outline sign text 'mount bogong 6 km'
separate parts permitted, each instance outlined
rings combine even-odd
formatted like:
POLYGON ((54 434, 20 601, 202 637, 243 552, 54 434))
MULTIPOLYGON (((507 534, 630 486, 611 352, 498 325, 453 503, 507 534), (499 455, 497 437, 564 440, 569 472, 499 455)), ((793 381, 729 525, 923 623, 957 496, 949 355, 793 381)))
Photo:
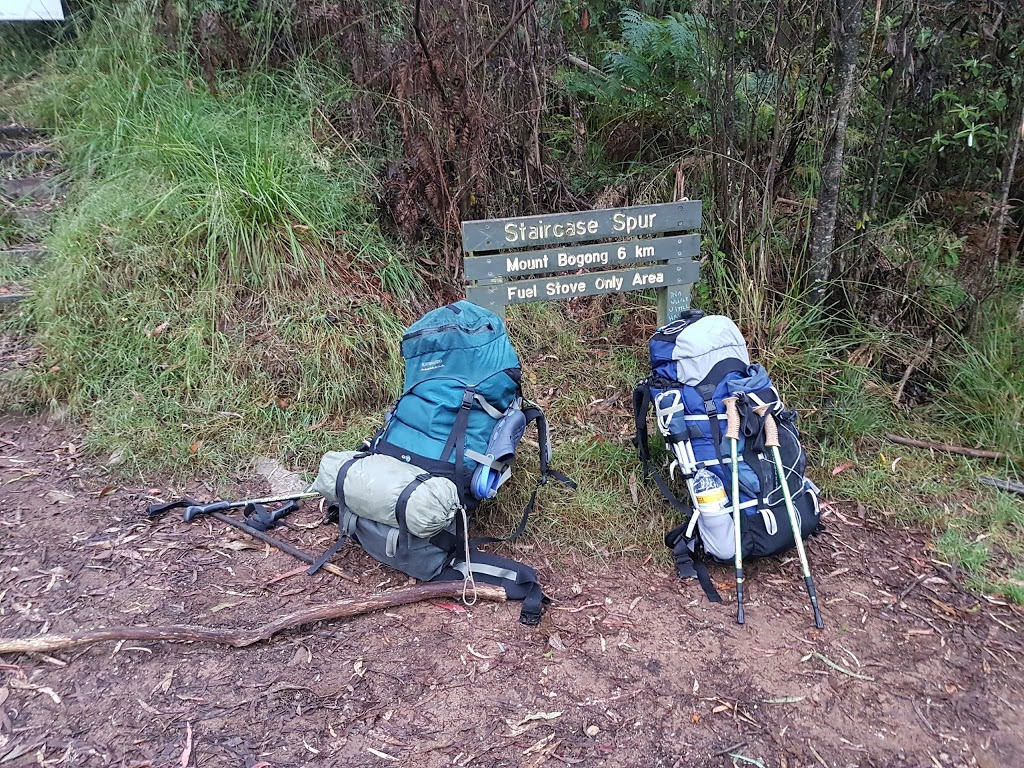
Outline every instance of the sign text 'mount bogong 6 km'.
POLYGON ((537 216, 464 222, 462 226, 468 299, 503 314, 505 305, 653 288, 657 288, 659 319, 664 320, 689 306, 690 286, 698 279, 699 234, 683 234, 700 227, 701 201, 682 202, 537 216), (527 279, 521 278, 560 272, 576 274, 527 279), (606 242, 616 237, 632 239, 606 242))
POLYGON ((484 256, 470 256, 465 259, 465 279, 470 280, 481 280, 504 276, 516 277, 561 271, 571 271, 596 267, 625 266, 650 262, 694 258, 699 255, 699 236, 695 234, 575 246, 560 246, 537 250, 493 254, 484 256))

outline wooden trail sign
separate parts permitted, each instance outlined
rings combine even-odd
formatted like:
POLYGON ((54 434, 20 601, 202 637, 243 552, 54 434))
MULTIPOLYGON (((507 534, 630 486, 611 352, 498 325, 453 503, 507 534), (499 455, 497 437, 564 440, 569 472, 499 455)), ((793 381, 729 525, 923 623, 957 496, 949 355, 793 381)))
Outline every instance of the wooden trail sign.
POLYGON ((462 226, 467 299, 502 315, 507 305, 654 288, 658 291, 658 324, 663 324, 689 307, 691 287, 698 279, 699 234, 689 231, 700 229, 701 201, 681 202, 515 218, 467 221, 462 226))

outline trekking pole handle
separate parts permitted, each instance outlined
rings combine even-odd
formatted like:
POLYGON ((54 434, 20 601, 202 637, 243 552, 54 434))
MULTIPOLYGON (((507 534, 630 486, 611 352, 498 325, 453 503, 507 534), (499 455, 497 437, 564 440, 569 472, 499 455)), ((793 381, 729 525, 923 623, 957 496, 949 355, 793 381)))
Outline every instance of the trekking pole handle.
POLYGON ((764 416, 765 446, 769 448, 776 448, 780 446, 777 425, 773 416, 769 411, 771 405, 766 403, 754 409, 754 413, 758 416, 764 416))
POLYGON ((765 415, 764 429, 765 435, 765 446, 769 448, 778 448, 780 445, 777 425, 772 414, 769 413, 765 415))
POLYGON ((183 516, 184 522, 191 522, 196 516, 216 512, 221 512, 231 508, 237 504, 237 502, 227 501, 219 501, 204 505, 195 505, 187 507, 183 516))
POLYGON ((727 421, 727 429, 725 434, 725 438, 738 442, 740 435, 740 416, 737 407, 738 398, 734 396, 726 398, 722 401, 726 411, 727 421))

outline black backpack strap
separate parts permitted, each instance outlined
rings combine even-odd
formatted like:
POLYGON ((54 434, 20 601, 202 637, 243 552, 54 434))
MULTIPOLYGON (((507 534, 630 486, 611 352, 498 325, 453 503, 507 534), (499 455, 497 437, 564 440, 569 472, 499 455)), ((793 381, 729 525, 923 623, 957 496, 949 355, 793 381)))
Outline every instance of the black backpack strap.
POLYGON ((539 485, 544 485, 548 478, 553 478, 561 484, 573 490, 577 488, 577 483, 563 473, 550 467, 552 453, 549 430, 546 416, 540 406, 529 401, 523 409, 527 425, 535 421, 537 427, 541 477, 539 485))
POLYGON ((409 540, 410 534, 407 526, 406 517, 408 503, 414 491, 424 482, 432 477, 430 473, 424 472, 414 478, 402 491, 397 499, 395 512, 399 530, 399 534, 402 546, 408 551, 410 544, 409 540))
POLYGON ((485 583, 503 587, 509 600, 523 601, 519 622, 529 626, 536 626, 540 622, 543 612, 543 605, 550 601, 543 592, 535 569, 520 562, 471 548, 470 561, 458 558, 434 580, 449 581, 473 579, 485 583))
POLYGON ((245 505, 242 513, 244 522, 253 529, 265 532, 282 523, 283 519, 301 506, 301 500, 292 500, 273 510, 268 509, 265 505, 251 502, 245 505))
POLYGON ((722 599, 714 585, 706 566, 704 549, 703 544, 698 533, 696 539, 694 557, 694 567, 697 573, 698 580, 706 596, 710 602, 721 603, 722 599))
POLYGON ((336 542, 314 562, 307 571, 307 575, 313 575, 335 554, 344 546, 346 539, 343 523, 345 508, 344 482, 350 469, 357 461, 369 455, 365 452, 358 452, 339 468, 335 484, 335 494, 338 500, 337 504, 339 511, 338 521, 339 525, 339 533, 336 542))
POLYGON ((474 388, 470 387, 464 390, 462 402, 445 445, 442 450, 440 458, 441 462, 454 461, 454 482, 456 486, 460 502, 463 506, 467 506, 465 496, 468 482, 465 476, 466 469, 464 465, 465 455, 465 442, 470 413, 475 401, 476 392, 474 388))
POLYGON ((689 547, 690 540, 686 539, 686 530, 687 524, 683 523, 667 533, 665 537, 665 544, 673 553, 678 575, 681 579, 697 579, 709 601, 719 603, 723 602, 712 581, 706 566, 703 547, 698 533, 694 540, 695 546, 692 552, 689 547))
POLYGON ((722 432, 717 405, 714 400, 715 385, 710 383, 702 383, 695 388, 703 400, 706 415, 707 415, 712 436, 712 441, 719 464, 724 468, 726 463, 722 449, 722 432))
POLYGON ((669 502, 672 507, 686 518, 690 517, 693 512, 692 508, 677 498, 662 475, 653 465, 651 461, 647 420, 647 415, 652 403, 649 380, 644 380, 638 384, 633 393, 633 404, 635 427, 636 432, 633 442, 637 449, 642 464, 645 481, 653 480, 665 499, 669 502))
POLYGON ((549 463, 551 455, 550 438, 546 418, 541 408, 532 402, 522 409, 527 421, 527 426, 532 422, 536 422, 540 455, 540 477, 523 512, 519 523, 514 532, 506 537, 480 537, 470 540, 471 547, 476 547, 492 543, 515 541, 525 530, 529 517, 533 511, 539 489, 544 486, 549 478, 553 478, 561 484, 573 490, 577 488, 577 483, 561 472, 550 468, 549 463))

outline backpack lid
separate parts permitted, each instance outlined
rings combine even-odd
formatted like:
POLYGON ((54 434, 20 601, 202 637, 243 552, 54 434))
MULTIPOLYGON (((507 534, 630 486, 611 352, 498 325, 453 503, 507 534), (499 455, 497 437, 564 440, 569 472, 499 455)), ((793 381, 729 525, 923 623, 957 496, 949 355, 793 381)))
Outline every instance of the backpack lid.
POLYGON ((507 335, 504 322, 495 314, 468 301, 462 300, 428 312, 408 328, 402 339, 401 350, 406 362, 405 391, 421 382, 437 377, 455 379, 468 385, 478 383, 501 371, 510 371, 510 376, 517 377, 520 361, 507 335))
POLYGON ((730 318, 720 315, 709 315, 694 319, 685 319, 660 328, 650 342, 650 350, 652 370, 656 375, 692 386, 706 382, 713 371, 722 375, 731 370, 744 371, 750 363, 749 353, 744 339, 738 327, 730 318))

